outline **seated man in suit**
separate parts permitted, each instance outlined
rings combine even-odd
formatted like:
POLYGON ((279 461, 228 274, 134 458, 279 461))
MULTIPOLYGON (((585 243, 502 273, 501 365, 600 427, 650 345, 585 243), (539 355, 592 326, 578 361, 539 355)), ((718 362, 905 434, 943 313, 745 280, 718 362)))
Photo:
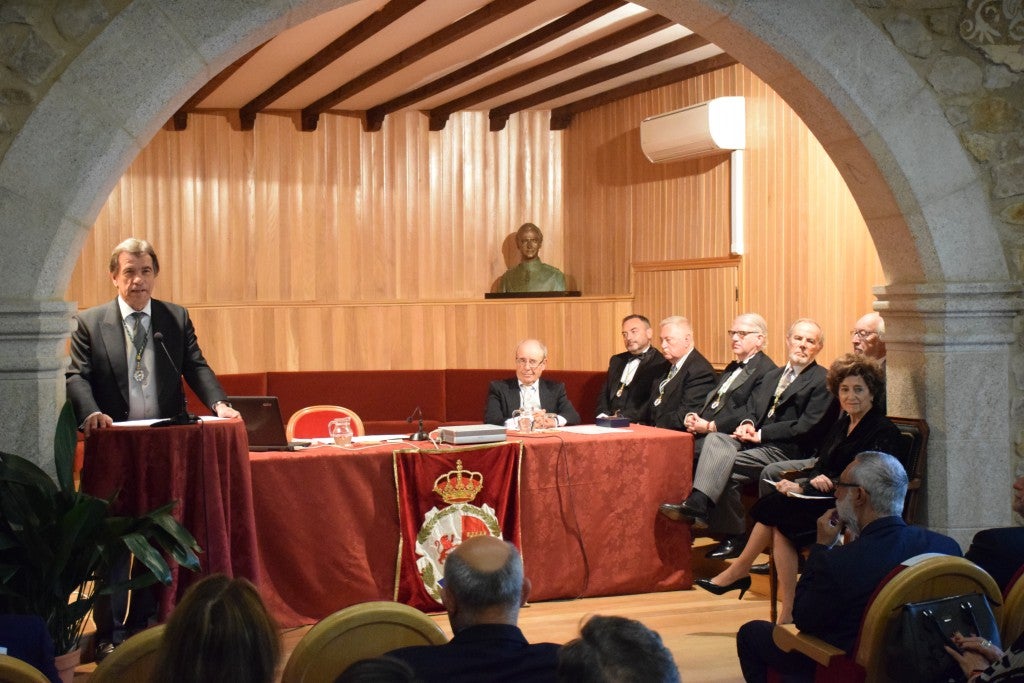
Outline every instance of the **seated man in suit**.
MULTIPOLYGON (((735 359, 723 371, 716 387, 708 393, 700 410, 686 414, 684 421, 687 430, 694 435, 694 459, 699 458, 706 435, 713 432, 732 433, 747 415, 747 404, 752 394, 759 386, 765 375, 778 366, 763 352, 767 339, 767 325, 763 317, 753 312, 737 316, 728 332, 735 359)), ((717 559, 736 558, 742 550, 745 538, 742 534, 738 536, 730 535, 706 553, 706 557, 717 559)), ((710 523, 715 526, 716 520, 712 519, 710 523)))
MULTIPOLYGON (((871 312, 858 319, 850 333, 853 353, 877 360, 881 367, 884 375, 886 364, 886 345, 884 341, 885 327, 884 321, 878 312, 871 312)), ((881 395, 875 398, 875 403, 885 415, 887 406, 884 390, 881 395)))
POLYGON ((452 683, 486 681, 514 682, 519 681, 555 681, 559 646, 553 643, 529 644, 517 625, 519 608, 528 598, 530 583, 524 576, 521 556, 514 545, 492 536, 474 536, 464 541, 449 554, 445 562, 441 596, 454 635, 451 641, 444 645, 407 647, 389 652, 389 656, 409 663, 422 683, 452 683))
MULTIPOLYGON (((960 548, 953 539, 920 527, 908 526, 901 517, 908 481, 904 467, 894 456, 878 452, 862 452, 841 474, 836 490, 836 508, 824 513, 817 522, 817 541, 811 548, 804 572, 797 584, 793 614, 795 624, 800 630, 848 651, 855 641, 867 603, 881 580, 894 568, 907 559, 923 553, 937 553, 960 556, 960 548), (844 531, 851 532, 856 539, 838 547, 837 542, 844 531)), ((737 649, 745 681, 767 681, 767 667, 777 670, 788 681, 813 680, 815 663, 800 653, 785 653, 774 644, 772 637, 773 623, 766 621, 752 621, 743 625, 737 634, 737 649)))
POLYGON ((710 510, 717 508, 714 531, 733 537, 742 537, 746 530, 745 513, 740 496, 740 486, 760 478, 761 471, 768 463, 810 457, 824 433, 836 418, 837 407, 825 384, 827 370, 814 362, 823 345, 823 334, 819 325, 810 319, 798 319, 787 332, 788 361, 785 367, 768 372, 748 401, 746 417, 731 434, 714 432, 707 434, 695 472, 692 492, 679 504, 662 504, 658 510, 666 517, 691 524, 697 529, 708 529, 710 510))
MULTIPOLYGON (((1015 526, 989 529, 978 532, 973 539, 965 557, 983 568, 994 578, 1004 592, 1010 581, 1024 563, 1024 527, 1015 526)), ((1024 475, 1017 477, 1013 485, 1013 496, 1012 509, 1019 515, 1024 516, 1024 475)))
POLYGON ((702 354, 694 348, 692 327, 687 319, 681 316, 671 316, 661 321, 660 334, 662 354, 669 364, 668 372, 653 384, 642 422, 653 426, 681 431, 685 429, 684 421, 687 413, 698 410, 707 394, 715 384, 716 378, 714 369, 702 354))
POLYGON ((634 422, 642 418, 655 380, 668 372, 670 366, 662 354, 651 346, 653 330, 647 317, 633 313, 622 320, 622 337, 627 351, 612 356, 609 362, 608 376, 599 396, 597 406, 597 417, 605 417, 617 414, 634 422))
POLYGON ((566 395, 565 384, 540 379, 546 367, 547 348, 540 340, 528 339, 518 343, 515 352, 516 378, 491 382, 483 421, 488 424, 503 425, 509 429, 518 429, 513 412, 522 409, 543 410, 545 414, 535 417, 534 428, 540 429, 580 424, 580 417, 566 395))

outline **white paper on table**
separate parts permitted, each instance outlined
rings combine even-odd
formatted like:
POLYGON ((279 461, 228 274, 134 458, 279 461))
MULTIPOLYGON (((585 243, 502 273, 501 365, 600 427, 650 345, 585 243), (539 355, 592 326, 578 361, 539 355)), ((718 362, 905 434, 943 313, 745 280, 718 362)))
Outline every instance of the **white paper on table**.
POLYGON ((564 431, 581 434, 590 435, 605 435, 634 431, 627 428, 620 428, 604 427, 596 425, 579 425, 577 426, 569 426, 558 428, 560 431, 564 431))

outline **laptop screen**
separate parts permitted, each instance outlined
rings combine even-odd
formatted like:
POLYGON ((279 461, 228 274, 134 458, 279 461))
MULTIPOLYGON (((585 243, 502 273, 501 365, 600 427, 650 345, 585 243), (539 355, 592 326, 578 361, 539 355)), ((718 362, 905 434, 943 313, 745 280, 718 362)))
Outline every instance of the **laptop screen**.
POLYGON ((277 396, 230 396, 226 399, 242 415, 248 435, 250 450, 288 450, 289 448, 277 396))

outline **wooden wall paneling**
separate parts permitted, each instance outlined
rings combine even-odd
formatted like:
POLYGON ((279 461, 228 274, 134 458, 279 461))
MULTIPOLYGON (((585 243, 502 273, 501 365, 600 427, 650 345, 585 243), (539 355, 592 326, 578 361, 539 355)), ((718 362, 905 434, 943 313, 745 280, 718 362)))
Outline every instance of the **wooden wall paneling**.
POLYGON ((695 345, 708 360, 717 367, 723 367, 732 359, 730 346, 724 332, 738 312, 734 293, 738 283, 738 266, 733 265, 707 268, 696 267, 685 269, 640 271, 636 275, 636 306, 651 312, 650 318, 657 331, 658 322, 671 315, 681 315, 687 318, 693 327, 695 345))

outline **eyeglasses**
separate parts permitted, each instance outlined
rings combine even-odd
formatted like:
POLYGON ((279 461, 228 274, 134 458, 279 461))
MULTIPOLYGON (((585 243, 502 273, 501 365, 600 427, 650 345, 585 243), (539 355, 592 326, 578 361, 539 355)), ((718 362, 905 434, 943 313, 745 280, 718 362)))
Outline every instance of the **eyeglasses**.
POLYGON ((737 335, 739 336, 742 341, 747 335, 754 334, 761 334, 757 331, 731 330, 727 330, 727 334, 730 338, 737 335))
POLYGON ((861 330, 855 329, 850 331, 850 335, 857 338, 861 340, 867 339, 876 334, 875 332, 867 330, 861 330))
POLYGON ((516 361, 517 366, 526 368, 533 369, 544 363, 546 359, 538 361, 533 359, 517 358, 516 361))
POLYGON ((861 486, 857 483, 853 483, 838 481, 834 483, 836 487, 845 487, 856 488, 861 486))

